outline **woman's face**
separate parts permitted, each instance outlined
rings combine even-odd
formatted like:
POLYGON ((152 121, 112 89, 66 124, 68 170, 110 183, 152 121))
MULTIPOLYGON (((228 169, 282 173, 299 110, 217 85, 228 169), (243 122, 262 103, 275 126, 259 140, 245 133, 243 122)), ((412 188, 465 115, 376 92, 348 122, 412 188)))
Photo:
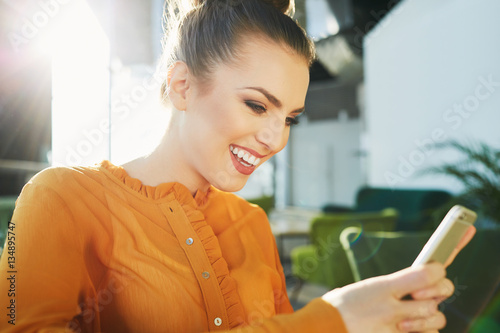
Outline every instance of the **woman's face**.
POLYGON ((290 125, 294 122, 294 118, 303 111, 309 79, 308 65, 303 57, 293 54, 283 47, 264 38, 249 38, 241 45, 238 59, 230 64, 220 64, 211 75, 209 84, 194 83, 189 90, 182 128, 182 150, 186 152, 185 159, 200 188, 209 183, 221 190, 233 192, 241 189, 247 181, 250 174, 260 165, 284 148, 289 137, 290 125))

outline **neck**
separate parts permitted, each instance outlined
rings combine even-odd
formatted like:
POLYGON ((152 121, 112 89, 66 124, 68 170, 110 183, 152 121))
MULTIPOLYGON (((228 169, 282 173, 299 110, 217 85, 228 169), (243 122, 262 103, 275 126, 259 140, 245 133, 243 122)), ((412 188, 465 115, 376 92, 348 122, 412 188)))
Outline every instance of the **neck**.
POLYGON ((125 170, 131 177, 139 179, 144 185, 157 186, 163 183, 172 182, 177 182, 186 186, 194 197, 198 190, 207 191, 211 185, 193 169, 186 160, 183 149, 180 145, 181 140, 176 125, 169 127, 158 145, 152 153, 138 158, 122 165, 125 170))

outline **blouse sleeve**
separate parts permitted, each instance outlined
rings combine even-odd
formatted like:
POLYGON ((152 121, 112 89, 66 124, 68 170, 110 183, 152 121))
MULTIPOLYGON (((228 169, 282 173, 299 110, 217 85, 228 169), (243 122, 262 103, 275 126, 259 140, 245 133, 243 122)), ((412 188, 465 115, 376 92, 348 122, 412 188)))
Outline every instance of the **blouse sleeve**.
POLYGON ((54 190, 37 182, 29 182, 23 189, 16 203, 16 207, 9 226, 7 242, 0 260, 0 303, 2 309, 0 325, 0 332, 71 332, 73 318, 80 313, 79 300, 85 296, 84 286, 85 267, 81 234, 75 225, 73 217, 64 202, 54 190))

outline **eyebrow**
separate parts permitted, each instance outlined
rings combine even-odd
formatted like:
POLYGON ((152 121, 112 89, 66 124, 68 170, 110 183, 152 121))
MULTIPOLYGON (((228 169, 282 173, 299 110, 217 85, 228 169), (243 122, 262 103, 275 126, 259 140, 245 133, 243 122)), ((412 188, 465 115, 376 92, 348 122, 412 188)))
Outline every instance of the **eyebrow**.
MULTIPOLYGON (((261 87, 246 87, 242 89, 249 89, 257 91, 263 94, 274 106, 279 108, 283 106, 280 100, 268 91, 265 89, 261 87)), ((301 108, 295 110, 290 113, 295 114, 299 114, 305 111, 305 107, 301 107, 301 108)))

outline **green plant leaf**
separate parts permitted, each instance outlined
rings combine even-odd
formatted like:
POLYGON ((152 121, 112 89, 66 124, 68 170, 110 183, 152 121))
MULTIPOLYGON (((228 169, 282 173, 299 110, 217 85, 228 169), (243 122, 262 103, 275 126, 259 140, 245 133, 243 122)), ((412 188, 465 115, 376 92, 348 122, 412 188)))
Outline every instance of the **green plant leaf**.
POLYGON ((463 144, 456 140, 450 140, 433 146, 437 149, 452 149, 458 152, 462 155, 462 159, 457 162, 444 164, 440 166, 435 166, 419 171, 418 174, 442 174, 454 178, 463 184, 465 189, 464 192, 454 198, 455 203, 463 202, 470 207, 479 211, 486 216, 496 221, 500 224, 500 150, 492 147, 485 143, 463 144))

